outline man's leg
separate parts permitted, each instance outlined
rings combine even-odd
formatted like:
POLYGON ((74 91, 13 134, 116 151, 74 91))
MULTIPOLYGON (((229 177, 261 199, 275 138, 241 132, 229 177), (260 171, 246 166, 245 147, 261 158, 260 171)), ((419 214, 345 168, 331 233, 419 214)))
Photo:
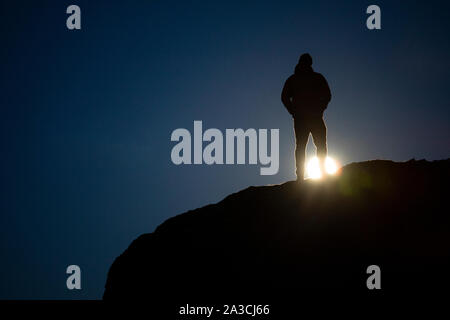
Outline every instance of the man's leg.
POLYGON ((327 154, 327 148, 326 133, 327 129, 323 117, 319 116, 312 121, 311 126, 311 131, 313 138, 314 143, 316 147, 316 153, 320 163, 322 172, 324 172, 325 166, 325 161, 327 154))
POLYGON ((296 173, 298 181, 303 181, 304 177, 306 146, 308 141, 309 135, 309 129, 305 122, 298 119, 294 119, 294 126, 296 142, 295 157, 296 155, 296 173))

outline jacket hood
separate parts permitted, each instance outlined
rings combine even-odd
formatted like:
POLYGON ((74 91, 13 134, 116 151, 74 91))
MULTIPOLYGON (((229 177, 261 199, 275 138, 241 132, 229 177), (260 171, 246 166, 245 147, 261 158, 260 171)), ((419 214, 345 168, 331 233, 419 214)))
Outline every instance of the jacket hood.
POLYGON ((312 67, 312 66, 301 64, 300 63, 296 65, 294 72, 296 74, 301 73, 312 72, 314 71, 312 67))

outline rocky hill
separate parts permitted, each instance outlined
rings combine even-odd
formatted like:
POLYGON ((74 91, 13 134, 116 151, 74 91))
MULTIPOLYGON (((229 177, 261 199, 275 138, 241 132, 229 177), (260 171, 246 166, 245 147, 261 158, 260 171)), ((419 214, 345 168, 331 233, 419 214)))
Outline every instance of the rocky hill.
POLYGON ((380 266, 382 290, 386 292, 442 288, 449 285, 450 225, 449 194, 450 160, 428 162, 423 160, 399 163, 377 160, 351 164, 343 167, 339 175, 318 181, 288 182, 278 185, 251 187, 230 195, 220 202, 187 212, 167 220, 153 232, 140 236, 118 257, 110 268, 103 299, 150 299, 155 304, 169 297, 184 299, 222 297, 265 297, 282 295, 289 292, 306 293, 337 289, 346 292, 367 292, 367 267, 374 264, 380 266))

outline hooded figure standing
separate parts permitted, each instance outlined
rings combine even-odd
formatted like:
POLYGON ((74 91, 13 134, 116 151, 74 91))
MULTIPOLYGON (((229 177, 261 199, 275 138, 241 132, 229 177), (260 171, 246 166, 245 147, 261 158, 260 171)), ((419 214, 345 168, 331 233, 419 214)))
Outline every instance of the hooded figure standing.
POLYGON ((295 69, 295 73, 288 78, 285 83, 282 92, 281 99, 288 112, 294 117, 294 126, 296 142, 296 148, 295 152, 296 160, 296 172, 298 181, 302 181, 304 177, 305 159, 306 147, 310 133, 312 134, 313 140, 316 147, 316 152, 323 171, 325 159, 327 155, 326 126, 323 119, 323 114, 331 98, 331 93, 326 79, 319 73, 314 72, 312 68, 312 57, 307 53, 301 55, 298 63, 295 69))

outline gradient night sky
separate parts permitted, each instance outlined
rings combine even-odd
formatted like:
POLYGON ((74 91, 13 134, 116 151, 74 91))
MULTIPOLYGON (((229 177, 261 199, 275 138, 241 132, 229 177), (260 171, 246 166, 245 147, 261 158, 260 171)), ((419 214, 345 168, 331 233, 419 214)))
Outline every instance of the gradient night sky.
POLYGON ((450 138, 448 93, 450 69, 449 54, 450 3, 442 1, 398 1, 394 4, 382 1, 291 1, 253 1, 14 1, 1 1, 1 10, 0 179, 1 197, 0 298, 100 298, 110 263, 139 235, 151 231, 169 217, 219 200, 247 186, 283 182, 294 178, 294 141, 292 121, 279 100, 284 81, 292 73, 300 53, 310 52, 314 60, 313 67, 327 78, 334 96, 326 113, 330 154, 344 163, 380 158, 400 161, 425 158, 429 160, 447 158, 450 138), (170 161, 171 131, 181 127, 193 130, 193 120, 203 120, 203 128, 280 128, 280 172, 273 176, 259 176, 259 166, 175 166, 170 161), (66 7, 71 4, 80 5, 82 12, 82 31, 68 31, 65 25, 66 7), (366 7, 377 3, 382 9, 382 31, 370 31, 365 28, 366 7), (67 291, 65 267, 77 263, 82 269, 82 291, 67 291))

